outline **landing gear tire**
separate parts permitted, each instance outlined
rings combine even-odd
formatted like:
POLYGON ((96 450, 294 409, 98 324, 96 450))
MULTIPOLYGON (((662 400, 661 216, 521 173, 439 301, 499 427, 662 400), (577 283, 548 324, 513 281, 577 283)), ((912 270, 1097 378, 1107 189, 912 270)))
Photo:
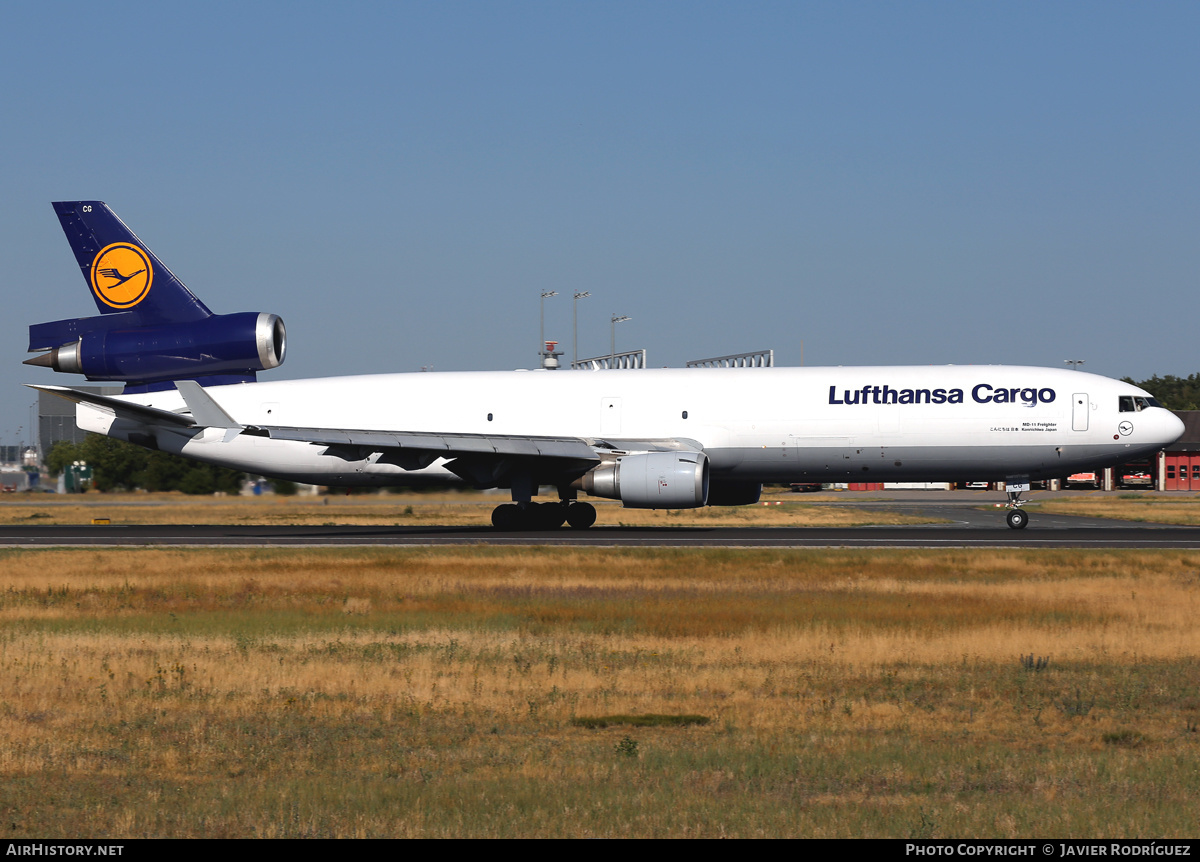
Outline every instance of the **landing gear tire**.
POLYGON ((567 524, 573 529, 581 530, 589 528, 595 523, 597 514, 595 507, 587 503, 573 503, 567 508, 566 517, 567 524))
POLYGON ((520 508, 514 503, 499 505, 493 510, 491 518, 492 524, 496 529, 509 530, 519 529, 523 520, 520 508))
POLYGON ((1027 526, 1029 519, 1028 514, 1021 509, 1013 509, 1008 512, 1006 518, 1007 524, 1011 529, 1018 530, 1023 529, 1027 526))

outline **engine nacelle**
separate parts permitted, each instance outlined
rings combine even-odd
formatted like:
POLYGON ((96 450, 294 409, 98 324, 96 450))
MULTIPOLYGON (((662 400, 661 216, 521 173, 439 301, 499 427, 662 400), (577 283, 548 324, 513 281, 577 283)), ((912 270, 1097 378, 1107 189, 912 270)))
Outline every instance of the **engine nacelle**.
POLYGON ((78 340, 55 348, 29 360, 25 364, 50 367, 57 371, 84 374, 90 380, 117 381, 142 384, 215 375, 253 375, 256 371, 274 368, 283 363, 286 350, 286 331, 282 320, 275 314, 246 312, 226 315, 214 315, 195 321, 103 328, 85 332, 78 340))
POLYGON ((626 508, 694 508, 706 505, 709 488, 709 463, 706 454, 698 452, 655 452, 622 456, 612 461, 605 462, 582 477, 581 486, 589 495, 620 500, 626 508))

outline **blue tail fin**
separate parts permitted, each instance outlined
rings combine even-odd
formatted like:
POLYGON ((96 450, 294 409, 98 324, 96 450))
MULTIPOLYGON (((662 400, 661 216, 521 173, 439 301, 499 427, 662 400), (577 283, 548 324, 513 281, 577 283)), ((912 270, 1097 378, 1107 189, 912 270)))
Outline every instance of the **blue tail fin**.
POLYGON ((53 202, 54 209, 101 315, 131 311, 141 323, 185 322, 208 318, 212 313, 145 245, 104 202, 98 201, 53 202))
POLYGON ((54 202, 54 208, 101 315, 53 321, 29 326, 29 351, 40 353, 24 363, 61 372, 84 374, 89 380, 122 381, 141 391, 171 387, 175 381, 189 379, 208 385, 254 381, 257 371, 276 367, 283 362, 287 336, 281 319, 272 314, 249 312, 219 315, 212 313, 102 201, 54 202))

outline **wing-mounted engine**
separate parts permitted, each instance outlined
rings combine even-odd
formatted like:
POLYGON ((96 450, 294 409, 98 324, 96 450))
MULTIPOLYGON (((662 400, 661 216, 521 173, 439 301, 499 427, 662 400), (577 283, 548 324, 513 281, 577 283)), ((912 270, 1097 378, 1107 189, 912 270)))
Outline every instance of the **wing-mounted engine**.
POLYGON ((706 505, 709 491, 709 462, 704 452, 655 452, 624 455, 603 463, 583 476, 579 485, 589 495, 620 500, 626 508, 696 508, 706 505))
POLYGON ((286 355, 286 331, 282 319, 275 314, 249 312, 211 316, 199 320, 138 325, 121 314, 46 323, 30 327, 30 351, 44 351, 24 364, 47 367, 57 371, 82 374, 92 381, 116 381, 139 385, 149 385, 183 379, 227 377, 228 381, 253 379, 256 371, 279 367, 286 355))

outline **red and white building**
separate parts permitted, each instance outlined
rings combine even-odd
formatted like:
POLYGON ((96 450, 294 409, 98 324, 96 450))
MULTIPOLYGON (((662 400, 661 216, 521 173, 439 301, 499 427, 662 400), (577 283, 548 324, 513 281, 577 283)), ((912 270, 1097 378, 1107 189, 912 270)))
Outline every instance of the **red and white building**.
POLYGON ((1155 487, 1161 490, 1171 490, 1200 491, 1200 411, 1175 411, 1177 416, 1185 423, 1185 431, 1183 437, 1158 455, 1158 474, 1155 487))

